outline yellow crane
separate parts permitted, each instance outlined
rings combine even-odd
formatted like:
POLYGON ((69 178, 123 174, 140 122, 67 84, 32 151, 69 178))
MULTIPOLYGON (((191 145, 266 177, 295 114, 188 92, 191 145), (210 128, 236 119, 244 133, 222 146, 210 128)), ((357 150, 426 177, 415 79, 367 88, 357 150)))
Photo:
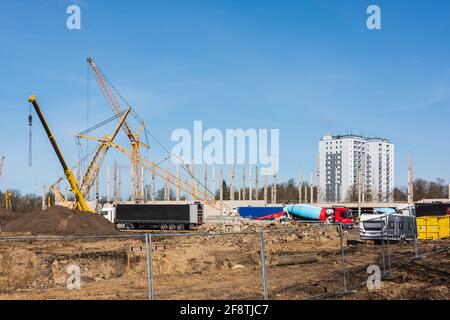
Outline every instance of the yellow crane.
POLYGON ((105 158, 107 152, 111 146, 120 129, 125 121, 131 110, 129 107, 123 114, 119 121, 119 122, 113 133, 111 135, 107 135, 103 138, 97 138, 81 134, 76 135, 77 138, 85 138, 100 141, 99 145, 92 160, 89 165, 84 175, 81 187, 81 191, 84 197, 88 197, 87 196, 91 188, 98 176, 100 170, 105 158))
MULTIPOLYGON (((139 155, 139 161, 144 169, 150 171, 160 178, 165 179, 171 184, 175 185, 198 201, 204 204, 214 208, 221 211, 225 208, 231 209, 222 202, 219 201, 219 206, 217 203, 214 196, 210 193, 200 190, 195 187, 195 183, 192 183, 187 180, 177 176, 173 174, 169 171, 161 167, 156 163, 145 158, 139 155)), ((128 158, 134 157, 133 156, 132 152, 121 146, 116 143, 112 142, 111 145, 128 158)))
POLYGON ((70 185, 72 191, 75 197, 75 202, 74 207, 77 209, 88 212, 92 212, 86 203, 85 199, 79 187, 76 179, 72 173, 71 169, 68 167, 66 162, 57 144, 53 134, 50 129, 44 116, 37 101, 35 96, 33 95, 29 97, 29 101, 33 106, 46 132, 51 144, 64 171, 64 173, 70 185))
MULTIPOLYGON (((83 138, 98 141, 99 144, 93 157, 83 177, 80 188, 82 194, 84 198, 87 198, 88 194, 96 180, 97 179, 107 153, 125 120, 131 111, 131 107, 119 114, 121 117, 118 124, 112 134, 108 134, 101 138, 94 137, 83 134, 89 131, 87 130, 76 135, 77 139, 83 138)), ((64 197, 62 195, 59 189, 58 185, 61 180, 60 178, 57 182, 50 186, 50 190, 54 195, 59 204, 65 207, 72 207, 71 203, 64 197)))
MULTIPOLYGON (((129 151, 113 142, 112 145, 129 158, 131 162, 132 197, 132 201, 143 200, 143 190, 140 189, 139 176, 142 167, 153 172, 157 175, 175 185, 198 200, 208 205, 219 209, 214 198, 207 192, 202 192, 196 189, 195 185, 172 174, 168 171, 163 169, 154 162, 150 161, 141 155, 140 150, 141 147, 149 148, 149 146, 140 140, 140 136, 145 128, 144 123, 139 119, 140 124, 139 128, 134 132, 126 120, 121 126, 131 143, 131 147, 129 151)), ((114 93, 114 90, 122 100, 126 102, 109 81, 94 61, 92 57, 88 57, 87 61, 93 71, 96 81, 107 101, 111 107, 115 115, 118 115, 122 109, 114 93)), ((220 210, 226 205, 220 203, 220 210)))

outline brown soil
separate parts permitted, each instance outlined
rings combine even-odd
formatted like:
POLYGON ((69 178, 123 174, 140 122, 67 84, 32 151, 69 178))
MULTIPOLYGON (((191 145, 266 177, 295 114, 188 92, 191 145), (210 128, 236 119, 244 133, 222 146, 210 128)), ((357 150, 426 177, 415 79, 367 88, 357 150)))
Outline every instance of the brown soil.
MULTIPOLYGON (((349 293, 340 296, 334 293, 343 289, 342 266, 339 238, 335 227, 320 228, 313 226, 306 226, 295 231, 273 232, 265 235, 265 246, 269 295, 269 299, 305 299, 317 296, 322 299, 449 299, 450 258, 447 251, 421 260, 409 261, 413 254, 412 244, 390 244, 390 249, 394 280, 382 282, 381 290, 369 291, 366 286, 368 266, 373 264, 382 265, 382 247, 368 243, 351 246, 345 245, 345 273, 349 293)), ((0 241, 0 299, 148 299, 146 254, 144 238, 137 239, 79 240, 56 241, 52 240, 0 241), (66 289, 67 267, 74 264, 81 268, 81 290, 66 289)), ((159 299, 262 299, 262 268, 260 252, 260 234, 199 236, 195 235, 178 237, 152 235, 153 265, 155 297, 159 299)), ((434 242, 419 242, 420 254, 448 247, 449 240, 434 242)), ((353 237, 357 237, 357 232, 353 231, 353 237)))
POLYGON ((115 228, 113 224, 103 217, 96 214, 90 214, 76 210, 72 210, 62 207, 53 207, 44 211, 37 211, 26 213, 12 213, 4 210, 0 211, 0 223, 2 232, 9 233, 22 233, 36 235, 80 236, 97 236, 112 235, 120 233, 115 228))

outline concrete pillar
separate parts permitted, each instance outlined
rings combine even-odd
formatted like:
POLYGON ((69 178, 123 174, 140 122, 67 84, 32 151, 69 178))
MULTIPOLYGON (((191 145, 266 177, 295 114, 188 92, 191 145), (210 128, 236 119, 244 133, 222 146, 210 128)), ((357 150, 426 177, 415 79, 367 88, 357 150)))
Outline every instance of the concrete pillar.
POLYGON ((299 199, 299 203, 302 203, 302 181, 301 170, 299 170, 299 181, 298 185, 299 199))
POLYGON ((234 201, 234 192, 235 194, 234 185, 234 180, 235 176, 234 167, 234 163, 231 164, 230 173, 230 200, 234 201))
POLYGON ((253 200, 253 181, 252 170, 252 166, 250 163, 249 168, 249 199, 250 201, 253 200))
POLYGON ((255 199, 258 200, 259 200, 259 169, 257 165, 255 168, 255 196, 256 194, 255 199))
POLYGON ((141 166, 141 181, 140 185, 141 185, 140 195, 142 200, 140 201, 144 201, 144 193, 145 177, 145 173, 144 168, 145 167, 141 166))
POLYGON ((413 168, 412 155, 410 151, 409 155, 408 174, 408 204, 412 206, 413 204, 414 206, 414 187, 413 168))
POLYGON ((242 200, 246 201, 246 164, 244 161, 243 168, 242 166, 243 170, 242 183, 243 187, 242 192, 242 200))
POLYGON ((215 161, 212 166, 212 193, 213 193, 212 197, 215 201, 216 197, 216 174, 215 169, 216 171, 216 166, 215 161))
POLYGON ((204 194, 207 195, 208 193, 208 168, 206 163, 204 163, 204 175, 203 173, 204 179, 204 194))
POLYGON ((222 204, 223 198, 223 190, 224 192, 223 187, 223 166, 221 163, 220 168, 220 184, 219 188, 220 192, 219 190, 220 196, 220 201, 222 204))
POLYGON ((265 203, 267 204, 268 200, 268 196, 267 183, 267 175, 263 175, 263 198, 265 203))
POLYGON ((122 197, 121 199, 121 168, 119 165, 118 170, 118 190, 117 188, 118 194, 117 192, 118 201, 121 201, 122 197))
POLYGON ((115 159, 114 163, 113 176, 113 197, 114 201, 117 201, 117 162, 115 159))
POLYGON ((151 188, 151 201, 155 201, 156 195, 156 189, 155 174, 155 168, 156 167, 152 166, 151 177, 152 181, 151 188))
POLYGON ((179 171, 180 167, 178 163, 176 166, 176 175, 177 179, 176 186, 176 201, 180 201, 180 169, 179 171))
POLYGON ((321 192, 320 179, 321 175, 320 166, 320 157, 321 156, 317 155, 317 203, 320 203, 321 201, 321 192))
POLYGON ((110 168, 108 165, 107 170, 107 199, 106 199, 109 204, 110 200, 110 168))
POLYGON ((307 203, 308 201, 308 190, 307 181, 305 181, 304 188, 304 198, 305 196, 304 202, 307 203))
POLYGON ((277 203, 277 176, 274 172, 273 179, 273 192, 272 203, 275 204, 277 203))

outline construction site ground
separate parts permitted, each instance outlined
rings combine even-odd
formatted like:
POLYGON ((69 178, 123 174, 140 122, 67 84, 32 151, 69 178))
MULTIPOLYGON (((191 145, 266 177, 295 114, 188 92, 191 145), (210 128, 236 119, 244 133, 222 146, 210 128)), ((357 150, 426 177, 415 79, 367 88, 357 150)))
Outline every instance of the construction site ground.
MULTIPOLYGON (((336 226, 325 227, 312 225, 286 225, 254 226, 249 224, 243 228, 230 225, 218 227, 210 225, 182 236, 159 236, 153 233, 152 240, 154 299, 263 299, 262 268, 260 250, 260 229, 269 230, 264 237, 269 299, 449 299, 450 262, 448 250, 419 259, 414 259, 414 246, 410 243, 383 246, 360 242, 357 229, 347 232, 344 237, 346 294, 342 294, 344 276, 339 234, 336 226), (392 280, 382 282, 380 290, 368 290, 366 284, 368 276, 367 267, 375 263, 382 269, 382 251, 391 255, 392 280), (199 232, 225 232, 243 231, 249 234, 229 234, 206 236, 199 232)), ((51 239, 51 236, 17 232, 1 232, 0 237, 0 299, 148 299, 147 255, 144 238, 137 233, 121 233, 113 236, 132 236, 140 238, 117 238, 51 239), (76 265, 80 267, 81 284, 80 289, 68 290, 68 265, 76 265)), ((449 240, 431 242, 419 242, 419 254, 432 253, 449 246, 449 240)))

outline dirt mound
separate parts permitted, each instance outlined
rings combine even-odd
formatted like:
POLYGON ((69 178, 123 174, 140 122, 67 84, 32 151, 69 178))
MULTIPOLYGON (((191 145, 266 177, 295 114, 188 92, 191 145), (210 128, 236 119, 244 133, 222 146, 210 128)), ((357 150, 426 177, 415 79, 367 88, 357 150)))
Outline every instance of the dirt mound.
POLYGON ((73 236, 95 236, 112 235, 120 233, 115 228, 113 224, 100 215, 87 213, 81 211, 68 209, 61 207, 54 207, 44 211, 37 211, 26 213, 13 213, 2 211, 0 213, 0 220, 3 232, 13 232, 30 233, 34 235, 50 235, 73 236))
POLYGON ((7 222, 12 220, 16 218, 14 217, 18 217, 15 214, 3 208, 0 208, 0 224, 4 225, 7 222))

